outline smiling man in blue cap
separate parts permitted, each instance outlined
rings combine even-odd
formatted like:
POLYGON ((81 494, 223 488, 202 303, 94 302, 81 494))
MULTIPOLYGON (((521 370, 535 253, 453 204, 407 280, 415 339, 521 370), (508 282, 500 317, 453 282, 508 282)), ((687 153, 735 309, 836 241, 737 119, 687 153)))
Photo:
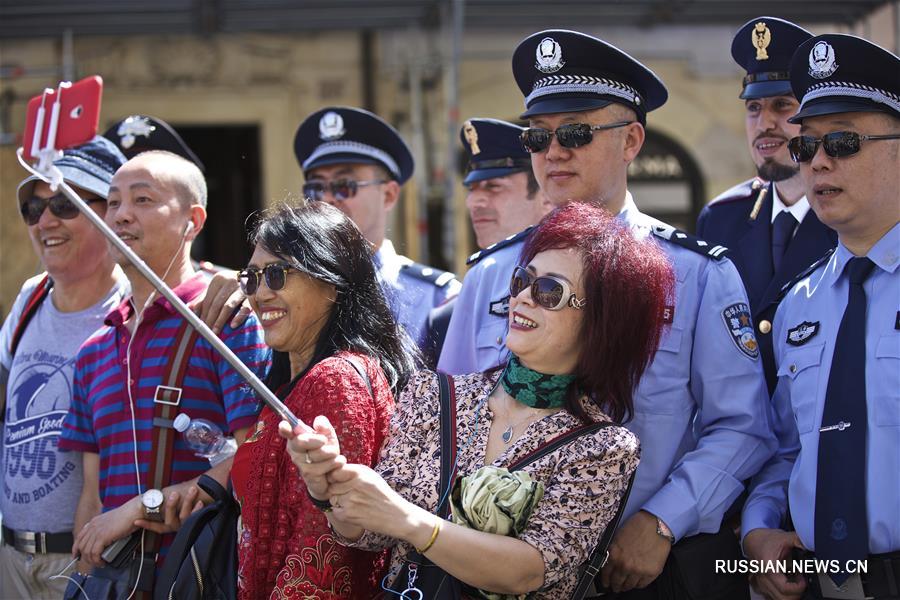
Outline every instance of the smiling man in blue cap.
POLYGON ((749 595, 745 576, 715 575, 713 558, 740 557, 739 542, 724 517, 743 489, 742 481, 752 476, 772 454, 775 444, 768 417, 768 399, 746 293, 734 265, 724 256, 726 248, 706 242, 641 213, 627 188, 627 170, 644 143, 647 114, 666 103, 667 89, 651 70, 618 48, 587 34, 563 30, 547 30, 531 35, 520 43, 513 56, 513 74, 524 97, 529 126, 523 134, 524 145, 532 154, 532 167, 544 193, 555 206, 572 201, 598 203, 629 225, 636 235, 661 246, 672 261, 677 280, 676 294, 664 317, 669 323, 653 361, 638 384, 633 419, 626 425, 642 439, 642 458, 621 527, 614 538, 601 582, 622 598, 741 598, 749 595))
POLYGON ((851 35, 827 34, 809 39, 798 48, 790 64, 792 90, 802 103, 791 121, 800 125, 800 132, 788 144, 793 159, 798 163, 813 212, 838 234, 838 246, 784 288, 773 331, 778 382, 773 399, 779 443, 778 453, 758 476, 742 513, 743 547, 748 557, 763 560, 787 559, 798 554, 828 568, 800 574, 767 573, 757 576, 761 591, 770 597, 799 598, 887 599, 900 597, 900 312, 900 79, 900 58, 877 45, 851 35), (789 519, 796 531, 785 531, 789 519))
POLYGON ((411 177, 414 167, 413 157, 407 145, 395 129, 375 114, 361 109, 348 107, 327 107, 313 113, 300 124, 295 137, 295 154, 305 176, 303 194, 308 200, 328 202, 342 211, 353 221, 373 247, 373 257, 378 275, 393 313, 399 324, 421 348, 428 349, 428 319, 430 311, 457 294, 461 285, 453 274, 420 264, 396 252, 387 234, 388 215, 399 199, 402 185, 411 177))
POLYGON ((746 136, 758 176, 723 193, 702 210, 697 223, 697 235, 710 242, 726 246, 747 290, 769 391, 774 391, 776 380, 773 353, 772 324, 781 287, 837 243, 837 234, 821 222, 810 208, 798 167, 791 159, 787 148, 788 140, 798 134, 799 126, 788 121, 800 105, 791 89, 788 70, 791 58, 799 45, 811 37, 811 33, 793 23, 777 18, 764 16, 752 19, 739 29, 733 40, 731 51, 733 58, 746 72, 740 97, 744 102, 746 136))

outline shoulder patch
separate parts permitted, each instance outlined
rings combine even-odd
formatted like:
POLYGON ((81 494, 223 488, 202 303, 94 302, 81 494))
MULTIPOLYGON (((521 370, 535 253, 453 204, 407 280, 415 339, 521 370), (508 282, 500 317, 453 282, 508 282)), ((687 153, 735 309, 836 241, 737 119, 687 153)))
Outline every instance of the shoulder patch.
POLYGON ((759 346, 755 337, 749 305, 746 303, 740 302, 729 306, 724 309, 722 314, 726 328, 730 335, 732 340, 740 351, 749 358, 756 360, 759 356, 759 346))
POLYGON ((498 242, 470 255, 466 262, 468 266, 476 263, 485 257, 501 249, 509 246, 522 240, 533 230, 535 226, 530 226, 518 233, 498 242))
POLYGON ((765 181, 757 177, 736 185, 723 192, 714 198, 709 202, 709 206, 713 206, 739 200, 745 200, 758 193, 760 189, 767 185, 765 181))
POLYGON ((809 276, 824 263, 828 261, 837 248, 832 246, 825 254, 799 273, 785 284, 781 289, 776 299, 776 302, 780 302, 793 287, 799 282, 809 276))
POLYGON ((456 278, 454 273, 441 270, 425 265, 411 261, 401 266, 401 271, 406 274, 418 279, 429 282, 439 288, 443 288, 456 278))
POLYGON ((648 217, 653 235, 697 253, 718 261, 726 257, 728 251, 727 247, 716 244, 712 245, 705 241, 697 237, 651 217, 648 217))

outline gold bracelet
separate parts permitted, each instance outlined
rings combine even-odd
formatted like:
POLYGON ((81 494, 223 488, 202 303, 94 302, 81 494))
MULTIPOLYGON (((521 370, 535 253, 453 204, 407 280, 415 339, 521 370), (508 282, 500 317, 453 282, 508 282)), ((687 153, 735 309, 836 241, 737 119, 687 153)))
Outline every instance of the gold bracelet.
POLYGON ((423 554, 431 548, 435 542, 441 530, 442 526, 442 519, 438 517, 435 523, 430 540, 422 549, 416 548, 416 550, 419 554, 423 554))

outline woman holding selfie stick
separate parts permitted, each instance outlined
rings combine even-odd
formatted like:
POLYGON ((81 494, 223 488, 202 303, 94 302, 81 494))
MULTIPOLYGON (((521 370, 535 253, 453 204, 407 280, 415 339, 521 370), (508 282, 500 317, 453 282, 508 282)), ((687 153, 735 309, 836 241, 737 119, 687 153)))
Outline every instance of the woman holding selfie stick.
MULTIPOLYGON (((264 329, 266 343, 276 350, 276 359, 268 383, 299 418, 307 423, 321 415, 328 418, 348 460, 373 466, 388 431, 389 419, 394 407, 393 391, 405 385, 414 367, 407 341, 399 332, 376 279, 369 245, 354 224, 340 211, 322 202, 282 207, 264 216, 250 239, 255 247, 248 267, 239 273, 240 283, 264 329)), ((290 596, 343 599, 371 597, 381 577, 383 554, 344 547, 335 541, 324 515, 314 507, 277 431, 279 416, 264 408, 254 429, 235 456, 231 479, 243 513, 239 545, 239 596, 244 599, 290 596)))
MULTIPOLYGON (((413 549, 467 586, 469 595, 533 593, 535 598, 567 598, 576 587, 579 566, 586 561, 616 512, 638 460, 638 439, 622 426, 605 427, 580 436, 513 473, 505 468, 557 437, 592 422, 623 422, 631 414, 633 391, 656 350, 664 323, 664 309, 672 294, 674 275, 664 255, 652 241, 638 241, 626 227, 600 208, 574 202, 549 214, 528 238, 519 267, 511 273, 508 348, 512 353, 504 369, 455 377, 457 482, 449 495, 454 514, 451 523, 433 513, 450 489, 439 489, 441 453, 438 379, 433 373, 419 372, 399 397, 388 443, 375 470, 345 457, 339 438, 324 418, 315 420, 316 433, 302 433, 281 422, 281 434, 292 439, 287 448, 317 506, 323 509, 340 541, 354 548, 392 548, 389 583, 394 581, 413 549)), ((407 588, 408 572, 395 589, 407 588)))

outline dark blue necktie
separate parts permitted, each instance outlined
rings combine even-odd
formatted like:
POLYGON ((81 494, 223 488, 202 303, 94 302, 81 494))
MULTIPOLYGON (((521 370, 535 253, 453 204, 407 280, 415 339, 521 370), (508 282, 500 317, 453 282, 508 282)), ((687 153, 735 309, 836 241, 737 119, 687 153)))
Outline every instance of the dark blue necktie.
POLYGON ((772 225, 772 255, 774 272, 778 271, 783 257, 790 242, 797 220, 789 211, 782 210, 776 217, 772 225))
MULTIPOLYGON (((865 376, 866 295, 862 285, 873 269, 874 263, 866 257, 850 259, 846 268, 850 284, 847 304, 838 330, 828 382, 819 437, 814 525, 816 558, 839 561, 842 570, 847 560, 863 560, 868 553, 866 498, 866 444, 867 410, 865 376)), ((841 585, 849 575, 843 572, 831 576, 836 585, 841 585)))

